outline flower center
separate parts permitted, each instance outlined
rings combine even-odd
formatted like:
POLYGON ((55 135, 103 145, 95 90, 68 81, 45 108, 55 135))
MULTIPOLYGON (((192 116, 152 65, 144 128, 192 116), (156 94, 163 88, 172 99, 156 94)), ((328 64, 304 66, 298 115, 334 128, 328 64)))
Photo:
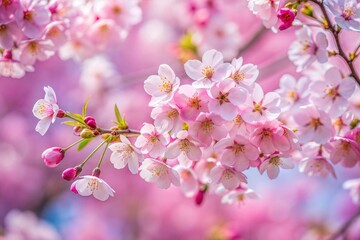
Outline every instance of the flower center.
POLYGON ((235 73, 233 73, 231 77, 234 81, 234 82, 238 83, 244 80, 245 78, 245 74, 244 72, 240 72, 238 69, 235 73))
POLYGON ((172 87, 173 87, 171 83, 166 77, 163 77, 161 78, 162 82, 160 91, 163 92, 164 92, 168 93, 172 91, 172 87))
POLYGON ((218 97, 216 98, 219 102, 221 106, 224 102, 229 102, 228 97, 229 93, 224 93, 220 92, 218 97))
POLYGON ((188 139, 185 139, 181 140, 179 144, 181 146, 179 147, 181 151, 188 152, 191 144, 190 145, 190 141, 188 139))
POLYGON ((188 103, 189 107, 193 108, 197 108, 195 109, 199 110, 201 106, 200 102, 202 101, 197 97, 192 97, 194 98, 190 98, 188 103))
POLYGON ((177 110, 173 109, 175 110, 172 110, 167 113, 167 117, 170 119, 176 119, 174 118, 178 117, 179 114, 177 110))
POLYGON ((352 6, 350 7, 349 7, 345 9, 343 9, 343 11, 341 15, 344 19, 348 21, 352 19, 352 17, 353 17, 357 14, 353 13, 356 11, 356 8, 352 6))
POLYGON ((206 66, 202 69, 202 73, 204 77, 205 78, 209 80, 211 80, 214 73, 214 69, 210 66, 206 66))
POLYGON ((228 179, 232 179, 234 177, 234 173, 229 169, 227 169, 223 171, 223 173, 222 178, 228 180, 228 179))
POLYGON ((203 132, 208 133, 210 133, 213 129, 214 128, 212 120, 208 119, 204 121, 203 121, 200 126, 200 128, 203 132))
POLYGON ((118 15, 122 12, 122 8, 118 5, 114 5, 116 6, 113 6, 112 11, 114 14, 118 15))
POLYGON ((5 32, 7 30, 7 26, 5 24, 1 24, 3 25, 0 25, 0 34, 5 32))
POLYGON ((156 143, 158 140, 157 136, 152 136, 149 138, 149 142, 152 143, 156 143))
POLYGON ((33 41, 29 43, 27 47, 28 47, 29 51, 33 53, 33 54, 37 52, 38 51, 38 47, 39 47, 37 42, 33 41))
POLYGON ((254 104, 253 112, 260 112, 258 113, 262 114, 264 109, 260 103, 255 103, 254 101, 253 105, 254 104))
POLYGON ((276 157, 272 157, 269 161, 270 164, 276 166, 280 166, 281 165, 281 161, 279 157, 277 155, 276 157))
POLYGON ((34 16, 32 12, 28 10, 27 10, 22 14, 24 14, 23 18, 28 21, 33 21, 34 16))
POLYGON ((90 192, 93 192, 97 190, 98 190, 99 186, 98 181, 95 179, 91 179, 88 183, 87 187, 92 191, 90 192))
POLYGON ((295 91, 291 91, 288 93, 288 97, 294 100, 295 101, 297 101, 299 98, 296 92, 295 91))
POLYGON ((160 164, 159 164, 155 166, 154 166, 151 171, 153 175, 158 176, 156 177, 160 177, 164 175, 165 175, 166 171, 166 167, 160 164))
POLYGON ((312 118, 310 122, 310 125, 314 127, 316 131, 316 129, 320 126, 323 125, 320 120, 319 118, 312 118))
POLYGON ((238 154, 244 151, 244 145, 242 144, 237 144, 237 143, 232 146, 232 151, 236 154, 238 154))

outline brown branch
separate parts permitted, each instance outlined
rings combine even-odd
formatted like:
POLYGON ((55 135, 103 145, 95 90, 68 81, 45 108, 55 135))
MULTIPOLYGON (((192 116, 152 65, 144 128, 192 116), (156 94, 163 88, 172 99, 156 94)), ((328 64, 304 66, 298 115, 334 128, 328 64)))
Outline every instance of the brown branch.
POLYGON ((324 24, 324 28, 332 33, 333 37, 334 37, 339 54, 338 55, 345 61, 349 68, 351 72, 351 75, 356 81, 360 86, 360 79, 356 72, 356 71, 353 64, 353 60, 349 59, 343 49, 341 45, 339 37, 340 29, 339 30, 335 29, 335 28, 332 24, 325 8, 322 1, 320 3, 316 0, 309 0, 312 2, 318 6, 319 6, 324 16, 325 20, 328 24, 324 24))
POLYGON ((107 133, 115 135, 126 134, 136 134, 140 135, 141 134, 140 131, 131 129, 119 130, 115 130, 107 129, 98 128, 96 129, 100 134, 104 134, 107 133))
POLYGON ((239 49, 237 55, 239 56, 245 51, 252 47, 267 31, 269 29, 266 29, 263 25, 244 45, 239 49))
POLYGON ((337 231, 331 236, 330 236, 328 240, 335 240, 339 237, 345 234, 346 232, 357 219, 358 218, 360 217, 360 207, 357 212, 347 221, 340 227, 338 231, 337 231))

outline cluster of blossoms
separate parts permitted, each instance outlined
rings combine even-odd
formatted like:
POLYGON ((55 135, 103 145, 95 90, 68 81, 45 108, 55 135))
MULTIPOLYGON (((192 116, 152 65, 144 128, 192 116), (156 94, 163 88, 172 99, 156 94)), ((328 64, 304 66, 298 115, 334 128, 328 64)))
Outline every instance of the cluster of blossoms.
POLYGON ((116 45, 122 39, 126 36, 130 27, 140 21, 142 13, 137 0, 106 0, 94 1, 78 0, 74 1, 58 0, 49 1, 45 0, 1 0, 0 5, 0 75, 5 77, 20 78, 24 76, 26 72, 34 71, 34 65, 37 60, 43 61, 51 57, 59 50, 61 59, 69 59, 82 60, 116 45))

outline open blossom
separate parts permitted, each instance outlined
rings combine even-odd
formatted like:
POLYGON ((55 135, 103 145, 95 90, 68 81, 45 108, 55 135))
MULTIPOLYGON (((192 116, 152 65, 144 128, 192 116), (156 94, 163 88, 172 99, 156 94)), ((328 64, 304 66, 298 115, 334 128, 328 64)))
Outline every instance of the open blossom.
POLYGON ((179 78, 175 75, 174 71, 166 64, 159 65, 158 75, 152 75, 145 80, 144 84, 144 88, 147 93, 153 97, 148 105, 152 107, 165 104, 171 100, 175 92, 179 86, 180 82, 179 78))
POLYGON ((200 147, 197 146, 191 139, 188 135, 188 131, 181 131, 176 135, 177 139, 176 140, 168 145, 165 153, 165 157, 169 159, 174 159, 178 158, 180 164, 190 167, 189 162, 191 166, 191 161, 197 161, 201 159, 202 152, 201 151, 200 147))
POLYGON ((42 135, 44 135, 48 129, 51 123, 54 123, 56 119, 59 108, 54 90, 49 86, 48 87, 44 87, 45 95, 44 99, 41 99, 36 102, 32 110, 35 117, 36 117, 40 120, 37 125, 35 129, 38 132, 42 135))
POLYGON ((259 168, 260 173, 262 174, 266 171, 269 178, 271 179, 275 179, 279 175, 280 167, 284 169, 291 169, 295 167, 293 160, 289 157, 291 156, 280 154, 274 154, 269 157, 263 162, 261 164, 259 168))
POLYGON ((261 18, 261 19, 263 23, 266 28, 270 28, 274 26, 276 24, 277 20, 277 12, 279 5, 279 1, 277 0, 248 0, 248 7, 257 17, 261 18))
POLYGON ((305 69, 311 65, 316 59, 320 63, 324 63, 328 61, 328 53, 327 49, 328 45, 328 42, 325 34, 321 32, 317 33, 315 40, 315 42, 312 38, 312 34, 309 28, 305 26, 296 32, 297 39, 290 47, 288 53, 289 58, 297 67, 297 73, 305 69))
POLYGON ((189 135, 196 140, 205 145, 210 145, 213 139, 215 140, 219 140, 226 136, 226 130, 225 132, 222 126, 223 120, 217 115, 213 113, 201 113, 198 117, 195 122, 190 124, 189 127, 189 135))
POLYGON ((120 42, 123 37, 124 39, 124 35, 113 20, 109 19, 99 19, 89 26, 89 28, 86 33, 87 37, 96 48, 100 50, 106 50, 109 46, 113 46, 120 42))
POLYGON ((186 62, 184 66, 186 74, 193 80, 196 81, 192 85, 196 88, 210 88, 214 82, 218 82, 230 76, 230 64, 224 62, 222 53, 221 53, 213 49, 204 53, 202 58, 202 62, 198 60, 190 60, 186 62))
POLYGON ((224 188, 228 190, 232 190, 236 188, 242 183, 247 182, 246 177, 243 173, 237 171, 232 168, 220 165, 218 165, 211 169, 210 174, 210 178, 213 183, 221 184, 224 188))
POLYGON ((18 29, 17 25, 16 24, 13 20, 1 21, 1 17, 0 19, 0 48, 11 50, 15 42, 15 40, 20 38, 21 34, 21 33, 18 29))
POLYGON ((147 182, 154 182, 160 188, 165 189, 169 188, 171 184, 178 186, 180 185, 180 178, 178 172, 173 169, 169 166, 164 163, 154 159, 150 158, 146 158, 140 167, 140 176, 147 182))
POLYGON ((154 108, 151 113, 151 118, 155 119, 154 120, 154 125, 156 129, 159 133, 166 133, 170 132, 172 137, 175 137, 177 133, 182 129, 184 121, 180 118, 180 111, 176 106, 172 106, 171 104, 168 105, 164 105, 154 108))
POLYGON ((233 138, 223 138, 214 145, 214 149, 217 153, 223 151, 222 156, 221 154, 220 160, 222 164, 227 166, 234 167, 238 171, 242 171, 247 169, 250 165, 250 161, 254 161, 259 157, 259 153, 258 148, 253 145, 250 141, 243 137, 238 135, 233 138))
POLYGON ((253 91, 251 95, 247 100, 245 104, 245 108, 242 112, 241 117, 248 123, 254 123, 260 121, 273 120, 277 118, 280 114, 281 110, 279 106, 280 102, 280 97, 277 93, 273 92, 269 92, 264 97, 264 92, 260 85, 255 84, 253 91))
POLYGON ((208 103, 209 99, 208 95, 206 91, 201 89, 199 90, 195 89, 193 86, 189 85, 182 85, 177 92, 174 97, 174 101, 176 105, 180 109, 180 113, 181 117, 182 118, 187 121, 190 120, 195 120, 201 112, 206 112, 208 108, 208 103))
POLYGON ((139 164, 143 159, 143 156, 139 150, 134 147, 131 143, 125 136, 121 135, 120 134, 120 138, 121 142, 110 145, 109 148, 112 152, 110 159, 111 163, 113 163, 115 168, 120 169, 124 168, 127 164, 129 169, 134 175, 138 172, 139 164))
POLYGON ((311 105, 307 105, 300 108, 298 112, 295 113, 294 118, 295 122, 299 125, 298 128, 299 139, 302 144, 309 141, 314 141, 318 143, 323 144, 327 142, 335 133, 334 127, 332 125, 330 117, 324 112, 311 105))
POLYGON ((12 51, 10 50, 4 50, 2 57, 0 60, 0 76, 16 78, 21 78, 25 75, 25 71, 30 72, 34 71, 34 68, 31 66, 27 66, 23 64, 17 60, 13 59, 12 51))
POLYGON ((340 163, 342 166, 350 168, 355 166, 356 164, 360 163, 360 145, 354 141, 348 138, 342 137, 336 137, 330 141, 332 148, 330 152, 330 160, 335 164, 340 163))
POLYGON ((27 65, 33 65, 37 59, 38 60, 43 61, 55 54, 55 49, 53 44, 51 41, 37 40, 32 40, 28 41, 23 41, 20 46, 21 52, 19 57, 21 62, 27 65))
POLYGON ((330 117, 334 118, 340 116, 347 108, 349 104, 348 100, 354 92, 356 84, 354 79, 351 77, 342 78, 340 71, 334 67, 325 72, 325 81, 315 81, 311 84, 310 88, 311 92, 311 101, 323 110, 329 113, 330 117))
POLYGON ((167 134, 162 134, 158 133, 153 125, 146 123, 144 123, 144 124, 140 131, 141 135, 136 139, 135 146, 141 149, 142 154, 148 154, 152 157, 157 157, 164 153, 166 148, 165 146, 169 143, 170 139, 169 135, 166 133, 167 134))
POLYGON ((44 27, 50 20, 50 12, 47 7, 47 1, 39 0, 19 0, 21 6, 22 7, 15 12, 15 19, 19 27, 27 37, 32 38, 38 38, 41 34, 44 27))
POLYGON ((336 175, 333 166, 327 161, 325 157, 321 156, 315 156, 313 157, 307 157, 302 160, 299 164, 299 168, 300 172, 304 173, 310 176, 318 176, 325 177, 330 174, 336 179, 336 175))
POLYGON ((217 114, 221 116, 225 120, 232 120, 238 113, 238 106, 244 103, 247 98, 247 91, 244 89, 235 85, 234 85, 233 81, 229 79, 225 79, 219 83, 215 84, 208 92, 210 96, 209 104, 208 105, 209 111, 217 114))
POLYGON ((296 80, 292 75, 286 74, 280 78, 279 87, 280 88, 276 91, 281 97, 280 106, 283 111, 289 110, 291 107, 295 106, 299 106, 307 102, 307 97, 308 97, 310 92, 309 91, 309 87, 310 81, 307 77, 302 77, 296 81, 296 80))
POLYGON ((259 71, 256 65, 250 64, 243 64, 243 59, 244 58, 240 57, 237 59, 233 58, 235 59, 232 60, 230 68, 231 68, 231 72, 230 79, 232 79, 238 85, 246 88, 251 86, 256 80, 259 74, 259 71))
POLYGON ((194 171, 190 168, 186 168, 179 165, 177 166, 175 166, 174 169, 179 173, 180 179, 180 187, 183 192, 186 195, 184 196, 191 197, 193 196, 198 192, 199 188, 199 184, 197 178, 196 180, 196 175, 194 171))
POLYGON ((244 204, 244 202, 248 199, 258 199, 259 197, 259 195, 251 189, 246 186, 246 184, 242 183, 240 188, 230 191, 223 196, 221 200, 221 203, 228 204, 244 204))
POLYGON ((343 185, 343 188, 346 189, 350 190, 350 194, 352 199, 354 203, 359 204, 360 204, 360 178, 356 179, 347 180, 343 185))
POLYGON ((82 196, 88 196, 92 195, 97 199, 103 201, 107 200, 110 196, 114 196, 115 191, 102 179, 99 178, 95 176, 91 176, 87 175, 81 177, 73 183, 73 186, 78 194, 82 196))
POLYGON ((360 31, 360 3, 356 0, 329 0, 324 2, 324 3, 328 10, 333 14, 335 22, 342 28, 348 30, 356 31, 360 31))

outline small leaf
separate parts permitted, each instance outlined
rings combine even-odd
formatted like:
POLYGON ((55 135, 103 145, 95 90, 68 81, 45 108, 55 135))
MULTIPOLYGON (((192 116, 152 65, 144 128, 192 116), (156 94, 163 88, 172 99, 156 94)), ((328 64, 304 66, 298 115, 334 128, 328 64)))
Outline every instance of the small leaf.
POLYGON ((119 110, 116 104, 115 103, 114 109, 115 115, 118 122, 120 123, 122 118, 121 117, 120 111, 119 110))
POLYGON ((94 138, 85 138, 87 139, 83 139, 79 144, 77 150, 80 151, 86 147, 94 138))
POLYGON ((85 117, 86 117, 87 109, 90 98, 88 98, 85 103, 82 109, 82 116, 85 117))
POLYGON ((65 121, 60 124, 62 124, 70 126, 81 126, 83 125, 77 122, 71 121, 65 121))

